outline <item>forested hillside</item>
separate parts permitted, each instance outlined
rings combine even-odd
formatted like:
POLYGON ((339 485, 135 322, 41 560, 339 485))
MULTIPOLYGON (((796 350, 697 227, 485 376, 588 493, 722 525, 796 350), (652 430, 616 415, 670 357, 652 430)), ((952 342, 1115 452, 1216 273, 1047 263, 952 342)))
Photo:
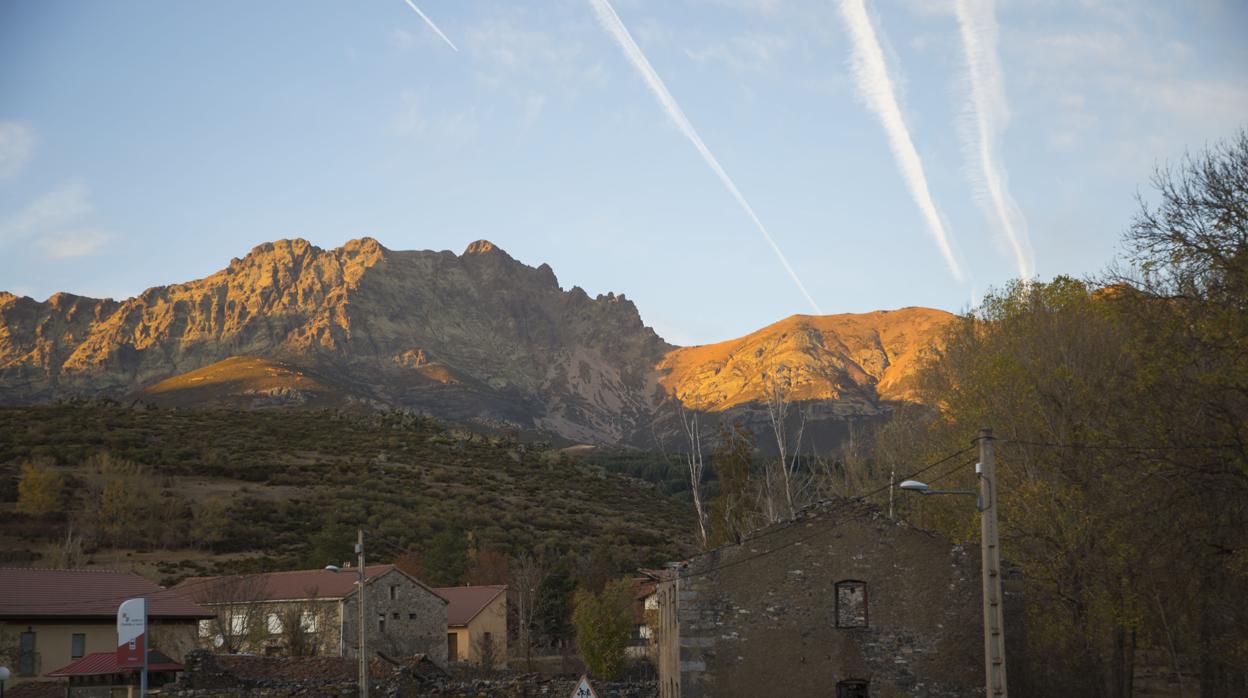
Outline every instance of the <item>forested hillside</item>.
POLYGON ((333 411, 178 411, 93 404, 0 409, 0 542, 5 564, 56 564, 58 555, 108 565, 159 566, 159 577, 169 581, 202 569, 281 569, 349 560, 356 526, 368 529, 373 560, 390 560, 409 550, 417 557, 429 554, 450 536, 474 551, 490 550, 505 555, 558 556, 616 572, 681 556, 693 527, 688 508, 642 481, 612 474, 545 446, 445 427, 430 419, 396 411, 357 415, 333 411))

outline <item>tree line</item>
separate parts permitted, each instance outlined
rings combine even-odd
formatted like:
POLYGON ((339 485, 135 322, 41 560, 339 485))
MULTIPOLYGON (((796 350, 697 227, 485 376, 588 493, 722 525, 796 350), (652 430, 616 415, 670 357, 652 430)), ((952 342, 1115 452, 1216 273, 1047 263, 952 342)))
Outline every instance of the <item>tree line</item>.
MULTIPOLYGON (((1003 556, 1023 576, 1028 646, 1020 650, 1034 695, 1131 697, 1140 665, 1167 673, 1184 694, 1218 698, 1248 695, 1248 303, 1248 130, 1156 173, 1151 191, 1122 237, 1122 256, 1102 273, 1086 279, 1018 280, 993 291, 954 323, 917 374, 921 405, 902 407, 858 444, 832 456, 799 455, 804 418, 786 400, 790 376, 774 376, 768 409, 777 456, 759 458, 752 435, 734 425, 722 426, 713 448, 700 443, 696 417, 682 419, 690 444, 685 459, 703 546, 736 541, 754 529, 793 517, 796 508, 825 497, 874 491, 891 477, 965 447, 981 427, 992 426, 996 434, 1003 556), (713 466, 718 488, 709 498, 704 485, 713 466)), ((957 498, 905 496, 891 503, 899 517, 963 543, 978 541, 975 513, 957 498)), ((971 463, 951 462, 947 470, 934 472, 943 487, 975 487, 971 463)))

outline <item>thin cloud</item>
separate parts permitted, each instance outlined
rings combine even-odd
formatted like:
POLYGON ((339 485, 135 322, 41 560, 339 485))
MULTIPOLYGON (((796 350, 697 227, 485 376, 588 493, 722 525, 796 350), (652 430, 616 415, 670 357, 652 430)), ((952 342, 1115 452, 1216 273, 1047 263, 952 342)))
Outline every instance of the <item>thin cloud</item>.
POLYGON ((790 264, 780 248, 732 180, 700 137, 626 28, 608 0, 590 0, 600 23, 621 47, 630 61, 646 82, 675 126, 688 138, 712 170, 755 225, 775 254, 790 277, 817 314, 823 313, 790 264))
POLYGON ((28 165, 33 155, 35 140, 34 136, 30 128, 22 124, 14 122, 0 122, 0 181, 13 179, 28 165))
POLYGON ((86 187, 80 183, 71 183, 61 185, 30 202, 16 214, 0 223, 0 242, 7 243, 27 238, 40 233, 72 225, 93 214, 94 210, 88 200, 86 187))
POLYGON ((95 211, 89 200, 86 186, 80 183, 68 183, 60 186, 32 201, 11 217, 0 222, 0 245, 25 243, 48 259, 60 259, 92 254, 112 237, 91 224, 95 211))
POLYGON ((458 53, 458 49, 454 44, 438 27, 412 0, 404 0, 444 42, 458 53))
POLYGON ((862 0, 842 0, 840 4, 841 13, 852 40, 851 69, 860 97, 868 108, 879 120, 885 131, 892 151, 905 182, 953 276, 960 281, 964 276, 951 247, 950 237, 932 199, 922 164, 901 111, 893 82, 889 75, 880 43, 862 0))
POLYGON ((1002 74, 996 50, 998 31, 991 0, 955 0, 955 9, 965 55, 967 83, 970 89, 963 130, 969 164, 969 173, 981 204, 995 218, 1011 248, 1020 278, 1030 278, 1034 273, 1034 263, 1026 219, 1009 191, 1007 173, 998 149, 1009 115, 1002 74))
POLYGON ((45 257, 55 260, 88 255, 94 252, 109 240, 110 236, 105 232, 94 229, 80 229, 42 236, 34 242, 34 247, 42 252, 45 257))

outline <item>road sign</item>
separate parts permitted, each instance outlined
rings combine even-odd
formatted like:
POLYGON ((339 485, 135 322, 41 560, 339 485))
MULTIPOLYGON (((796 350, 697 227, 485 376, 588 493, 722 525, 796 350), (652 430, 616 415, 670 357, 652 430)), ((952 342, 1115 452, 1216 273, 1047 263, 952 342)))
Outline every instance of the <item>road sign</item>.
POLYGON ((593 688, 586 675, 582 675, 576 687, 571 695, 571 698, 598 698, 598 695, 593 688))

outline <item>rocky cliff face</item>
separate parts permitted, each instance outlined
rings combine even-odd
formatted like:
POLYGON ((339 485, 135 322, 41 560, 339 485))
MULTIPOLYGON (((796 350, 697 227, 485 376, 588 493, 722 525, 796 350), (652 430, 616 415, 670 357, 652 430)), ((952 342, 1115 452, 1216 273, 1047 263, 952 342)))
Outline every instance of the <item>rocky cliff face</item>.
POLYGON ((391 405, 422 409, 449 419, 548 431, 578 442, 615 443, 652 440, 654 420, 675 398, 690 408, 723 412, 749 408, 777 371, 783 372, 795 399, 825 403, 844 413, 874 413, 882 400, 906 399, 905 377, 924 347, 932 345, 949 314, 919 309, 856 316, 794 317, 733 342, 681 349, 670 346, 643 324, 635 306, 621 295, 590 297, 578 287, 564 292, 549 266, 527 267, 487 241, 474 242, 462 253, 389 250, 368 237, 328 251, 297 239, 263 244, 208 278, 150 290, 121 302, 58 294, 43 302, 0 292, 0 402, 11 404, 90 394, 121 398, 135 395, 172 405, 391 405))

